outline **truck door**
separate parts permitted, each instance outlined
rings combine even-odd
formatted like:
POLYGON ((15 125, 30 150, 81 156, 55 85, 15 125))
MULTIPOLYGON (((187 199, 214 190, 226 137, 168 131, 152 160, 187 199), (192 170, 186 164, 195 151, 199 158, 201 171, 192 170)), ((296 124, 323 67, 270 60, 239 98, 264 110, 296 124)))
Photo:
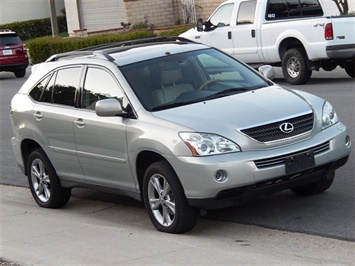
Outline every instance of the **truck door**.
POLYGON ((257 0, 253 1, 246 1, 240 2, 239 8, 238 8, 236 21, 232 31, 233 51, 233 55, 238 59, 247 63, 257 63, 261 62, 258 52, 257 45, 257 32, 255 20, 255 13, 257 0))
POLYGON ((208 21, 204 23, 205 27, 203 32, 201 34, 201 42, 210 46, 215 47, 222 50, 227 53, 233 55, 233 42, 231 36, 232 36, 231 27, 232 19, 233 15, 233 11, 235 4, 233 3, 227 3, 229 4, 222 5, 212 14, 208 21))

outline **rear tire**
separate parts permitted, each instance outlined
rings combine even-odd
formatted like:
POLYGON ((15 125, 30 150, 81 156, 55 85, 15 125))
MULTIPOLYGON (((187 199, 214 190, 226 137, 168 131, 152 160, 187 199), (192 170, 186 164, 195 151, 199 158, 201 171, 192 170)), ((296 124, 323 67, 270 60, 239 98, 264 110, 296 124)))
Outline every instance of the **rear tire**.
POLYGON ((17 78, 23 78, 26 74, 26 69, 18 69, 20 70, 15 70, 14 73, 17 78))
POLYGON ((311 76, 312 72, 308 69, 307 64, 308 59, 306 53, 303 48, 294 48, 287 50, 282 59, 282 69, 284 77, 286 81, 293 85, 299 85, 307 83, 311 76))
POLYGON ((345 65, 345 70, 348 75, 353 78, 355 77, 355 63, 353 62, 349 63, 345 65))
POLYGON ((60 208, 66 205, 70 199, 71 193, 71 188, 65 188, 60 185, 60 181, 52 165, 43 150, 39 149, 32 152, 29 157, 27 165, 28 180, 30 189, 33 197, 36 202, 40 207, 51 208, 60 208))
POLYGON ((326 178, 309 184, 292 188, 291 189, 295 194, 303 196, 308 196, 318 194, 325 191, 326 190, 332 185, 334 178, 335 174, 334 170, 333 172, 327 174, 326 178))
POLYGON ((149 166, 145 173, 143 183, 143 199, 151 221, 157 230, 159 231, 176 234, 190 231, 195 226, 198 216, 198 210, 189 206, 182 186, 175 172, 169 164, 165 161, 158 161, 149 166))

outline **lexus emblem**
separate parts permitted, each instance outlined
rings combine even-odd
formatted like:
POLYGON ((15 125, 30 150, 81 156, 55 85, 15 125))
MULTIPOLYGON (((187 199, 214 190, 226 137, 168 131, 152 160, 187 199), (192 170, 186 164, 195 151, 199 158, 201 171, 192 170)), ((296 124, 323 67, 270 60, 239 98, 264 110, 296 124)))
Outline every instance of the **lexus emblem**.
POLYGON ((279 126, 279 128, 283 133, 284 133, 288 134, 292 132, 293 132, 294 128, 294 127, 291 123, 287 122, 283 123, 279 126))

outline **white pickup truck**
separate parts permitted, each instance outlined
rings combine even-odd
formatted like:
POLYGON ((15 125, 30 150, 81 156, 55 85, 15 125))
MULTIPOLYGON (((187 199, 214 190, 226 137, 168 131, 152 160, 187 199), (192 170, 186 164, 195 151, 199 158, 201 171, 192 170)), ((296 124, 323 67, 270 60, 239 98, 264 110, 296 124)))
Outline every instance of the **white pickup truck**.
POLYGON ((354 66, 355 50, 355 16, 340 16, 335 3, 331 0, 230 0, 222 3, 203 24, 200 18, 196 27, 180 35, 182 37, 218 48, 254 67, 264 64, 269 64, 275 66, 282 66, 283 75, 290 84, 305 84, 310 78, 313 70, 318 70, 322 68, 327 71, 331 71, 338 66, 342 67, 350 77, 354 78, 355 74, 354 66))

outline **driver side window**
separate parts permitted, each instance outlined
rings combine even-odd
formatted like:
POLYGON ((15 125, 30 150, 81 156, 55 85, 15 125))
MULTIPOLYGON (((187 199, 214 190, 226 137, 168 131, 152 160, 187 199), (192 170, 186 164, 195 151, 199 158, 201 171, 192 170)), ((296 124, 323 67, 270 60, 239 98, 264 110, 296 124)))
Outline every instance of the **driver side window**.
POLYGON ((231 4, 227 4, 222 6, 214 13, 210 19, 210 23, 215 26, 216 26, 221 23, 225 26, 230 26, 231 19, 233 11, 234 5, 232 2, 231 4))

